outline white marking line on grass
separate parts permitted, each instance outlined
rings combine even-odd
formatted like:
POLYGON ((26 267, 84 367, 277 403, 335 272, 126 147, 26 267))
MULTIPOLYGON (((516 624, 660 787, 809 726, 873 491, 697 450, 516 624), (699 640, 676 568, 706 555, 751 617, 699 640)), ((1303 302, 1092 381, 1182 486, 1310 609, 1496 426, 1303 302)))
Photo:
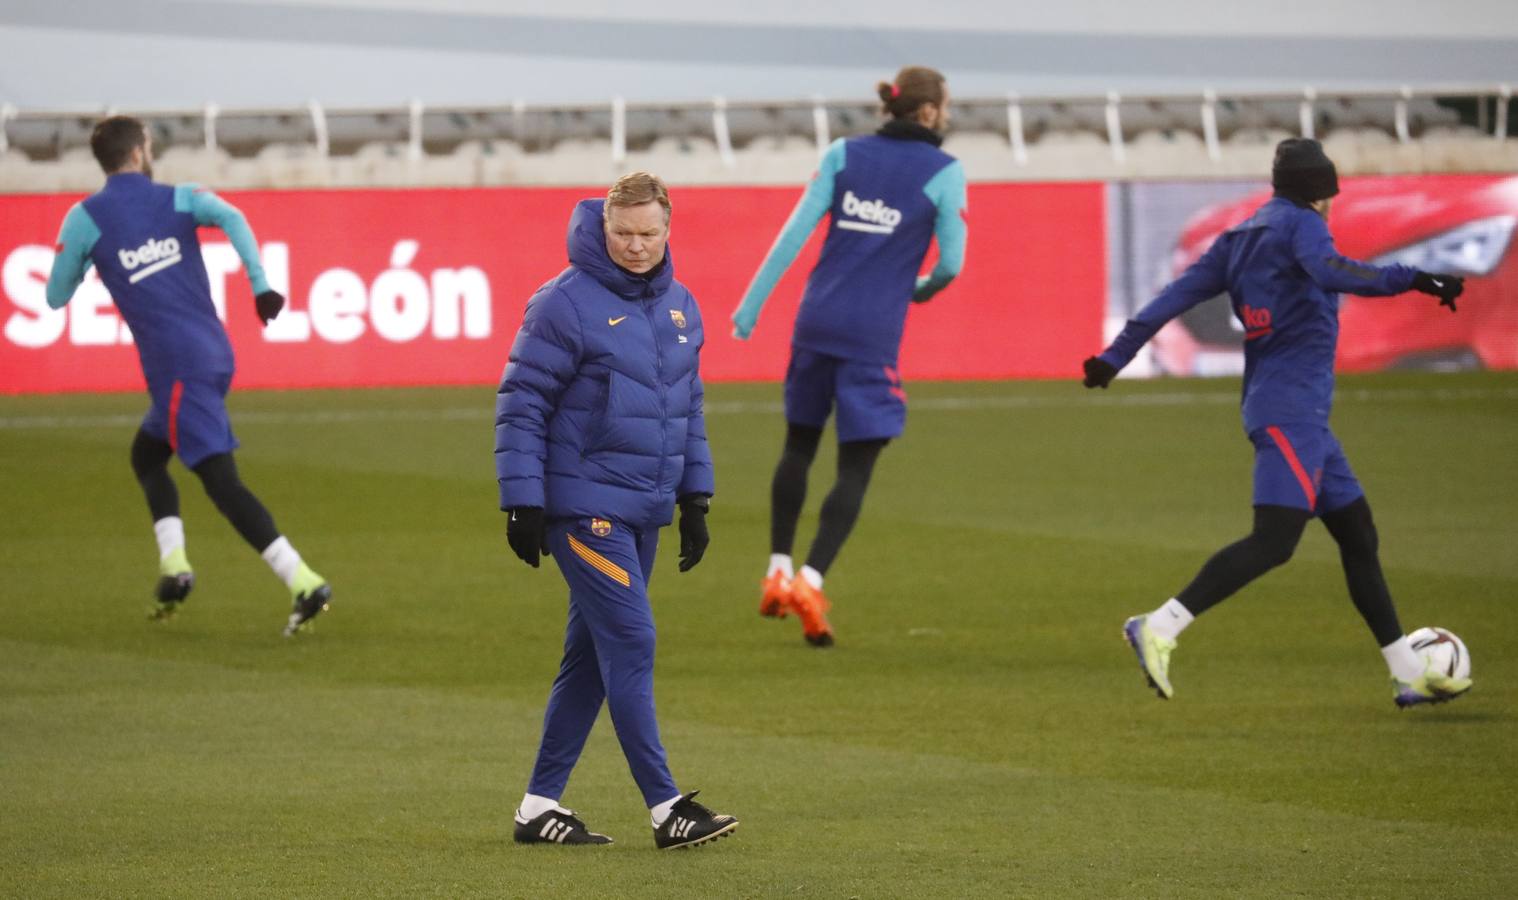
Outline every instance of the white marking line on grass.
MULTIPOLYGON (((1054 396, 925 397, 908 403, 911 411, 971 411, 1052 408, 1071 408, 1080 406, 1153 407, 1200 405, 1238 405, 1238 392, 1201 391, 1142 394, 1107 393, 1054 396)), ((399 410, 363 409, 295 411, 257 410, 231 413, 237 424, 278 425, 326 424, 383 421, 476 421, 491 418, 494 412, 488 406, 405 409, 399 410)), ((1465 400, 1518 399, 1518 387, 1494 389, 1472 388, 1345 389, 1336 393, 1337 402, 1461 401, 1465 400)), ((99 414, 95 415, 0 417, 0 430, 83 429, 132 426, 141 422, 141 414, 99 414)), ((705 413, 717 415, 783 412, 783 404, 778 401, 718 401, 705 404, 705 413)))

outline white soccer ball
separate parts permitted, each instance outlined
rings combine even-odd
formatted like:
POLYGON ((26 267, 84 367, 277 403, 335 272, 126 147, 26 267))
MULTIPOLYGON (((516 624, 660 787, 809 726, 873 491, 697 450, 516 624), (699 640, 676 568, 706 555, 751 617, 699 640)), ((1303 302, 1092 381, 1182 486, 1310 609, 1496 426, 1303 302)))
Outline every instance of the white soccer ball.
POLYGON ((1471 658, 1463 641, 1453 633, 1441 627, 1423 627, 1408 635, 1409 642, 1415 653, 1438 672, 1457 678, 1469 678, 1471 673, 1471 658))

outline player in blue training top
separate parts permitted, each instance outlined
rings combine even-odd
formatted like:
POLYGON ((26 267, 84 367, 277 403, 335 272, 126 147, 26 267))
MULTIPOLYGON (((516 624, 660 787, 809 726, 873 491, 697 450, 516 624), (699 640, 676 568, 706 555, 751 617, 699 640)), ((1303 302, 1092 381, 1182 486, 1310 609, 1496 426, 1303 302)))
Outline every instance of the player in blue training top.
POLYGON ((259 317, 266 325, 283 308, 284 298, 267 284, 255 240, 242 213, 206 189, 190 184, 170 186, 152 182, 151 137, 138 119, 115 115, 95 125, 90 147, 108 177, 104 188, 72 207, 64 219, 47 288, 48 304, 57 309, 67 305, 92 264, 96 267, 135 342, 152 403, 131 446, 131 464, 145 494, 160 552, 155 618, 169 618, 187 597, 195 581, 187 556, 177 488, 166 466, 174 454, 197 475, 217 508, 288 586, 293 604, 284 634, 291 636, 327 606, 332 590, 278 531, 268 511, 240 480, 232 454, 238 443, 231 430, 224 399, 236 370, 231 345, 214 306, 197 236, 197 226, 214 225, 227 235, 242 261, 251 282, 259 317))
POLYGON ((1226 292, 1245 331, 1242 409, 1245 430, 1255 448, 1253 532, 1214 554, 1188 586, 1153 612, 1127 619, 1123 633, 1137 654, 1145 676, 1162 699, 1173 695, 1167 667, 1179 633, 1201 614, 1291 556, 1309 520, 1318 516, 1338 544, 1351 598, 1374 635, 1391 672, 1395 702, 1402 707, 1452 699, 1468 690, 1472 682, 1427 668, 1403 635, 1379 562, 1377 534, 1365 495, 1328 423, 1333 393, 1339 293, 1385 297, 1415 290, 1435 296, 1453 312, 1464 281, 1459 277, 1424 273, 1403 265, 1373 266, 1339 255, 1325 221, 1338 186, 1335 168, 1316 140, 1290 138, 1277 146, 1272 176, 1275 195, 1246 221, 1222 234, 1201 258, 1138 313, 1103 353, 1084 362, 1085 387, 1105 387, 1162 325, 1196 305, 1226 292))
POLYGON ((944 77, 932 68, 904 67, 892 82, 877 85, 888 121, 875 134, 835 141, 827 150, 816 173, 732 316, 737 338, 747 339, 769 294, 824 215, 832 216, 818 263, 811 271, 796 320, 784 390, 787 435, 771 490, 771 556, 761 595, 761 615, 782 617, 795 610, 810 644, 829 647, 834 641, 822 579, 855 524, 878 453, 905 428, 906 395, 896 366, 909 302, 927 302, 961 272, 966 245, 966 178, 961 164, 939 148, 949 117, 949 96, 944 77), (837 480, 822 506, 819 528, 798 578, 793 568, 792 545, 807 486, 807 476, 828 417, 836 406, 839 448, 837 480), (935 235, 939 259, 928 276, 918 275, 935 235))

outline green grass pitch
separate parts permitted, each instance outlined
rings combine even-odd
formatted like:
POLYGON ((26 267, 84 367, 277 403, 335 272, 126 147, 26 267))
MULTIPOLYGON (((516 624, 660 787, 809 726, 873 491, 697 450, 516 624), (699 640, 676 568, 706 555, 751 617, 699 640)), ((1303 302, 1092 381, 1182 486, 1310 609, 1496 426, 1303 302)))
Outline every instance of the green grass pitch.
MULTIPOLYGON (((1392 375, 1342 379, 1335 425, 1376 509, 1386 570, 1406 629, 1433 623, 1458 631, 1473 650, 1476 689, 1454 705, 1397 712, 1376 647, 1348 600, 1330 539, 1313 525, 1293 561, 1202 618, 1183 638, 1173 663, 1174 702, 1152 697, 1119 633, 1123 618, 1159 604, 1248 523, 1250 450, 1238 427, 1235 381, 1128 383, 1090 393, 1071 383, 914 384, 907 436, 885 452, 858 528, 828 580, 839 646, 822 652, 803 645, 798 623, 757 617, 757 587, 767 555, 767 483, 783 436, 777 385, 713 386, 707 400, 719 483, 706 562, 678 576, 671 530, 652 590, 660 634, 657 687, 665 740, 678 782, 744 822, 734 838, 691 853, 655 852, 644 811, 604 714, 563 801, 618 841, 605 849, 513 846, 510 817, 529 770, 564 625, 565 589, 555 569, 529 570, 509 555, 495 498, 491 388, 233 394, 242 473, 307 559, 333 580, 336 601, 311 634, 282 640, 287 594, 176 464, 198 588, 183 612, 167 625, 145 621, 156 549, 126 455, 142 396, 0 399, 0 613, 0 895, 20 897, 935 897, 1512 896, 1518 870, 1518 375, 1392 375)), ((814 469, 803 543, 833 472, 827 450, 814 469)))

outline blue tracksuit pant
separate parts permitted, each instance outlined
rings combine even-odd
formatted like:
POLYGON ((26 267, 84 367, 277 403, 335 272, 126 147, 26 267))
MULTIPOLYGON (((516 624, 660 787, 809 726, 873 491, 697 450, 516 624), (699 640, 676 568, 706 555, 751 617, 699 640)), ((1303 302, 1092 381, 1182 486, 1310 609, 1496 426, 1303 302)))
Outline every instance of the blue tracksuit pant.
POLYGON ((608 703, 613 724, 633 776, 649 808, 680 795, 670 773, 658 731, 653 694, 655 630, 647 589, 657 549, 658 528, 634 529, 610 520, 585 518, 549 522, 545 531, 551 552, 570 588, 568 621, 563 659, 549 698, 540 749, 527 792, 555 799, 560 799, 604 700, 608 703))

